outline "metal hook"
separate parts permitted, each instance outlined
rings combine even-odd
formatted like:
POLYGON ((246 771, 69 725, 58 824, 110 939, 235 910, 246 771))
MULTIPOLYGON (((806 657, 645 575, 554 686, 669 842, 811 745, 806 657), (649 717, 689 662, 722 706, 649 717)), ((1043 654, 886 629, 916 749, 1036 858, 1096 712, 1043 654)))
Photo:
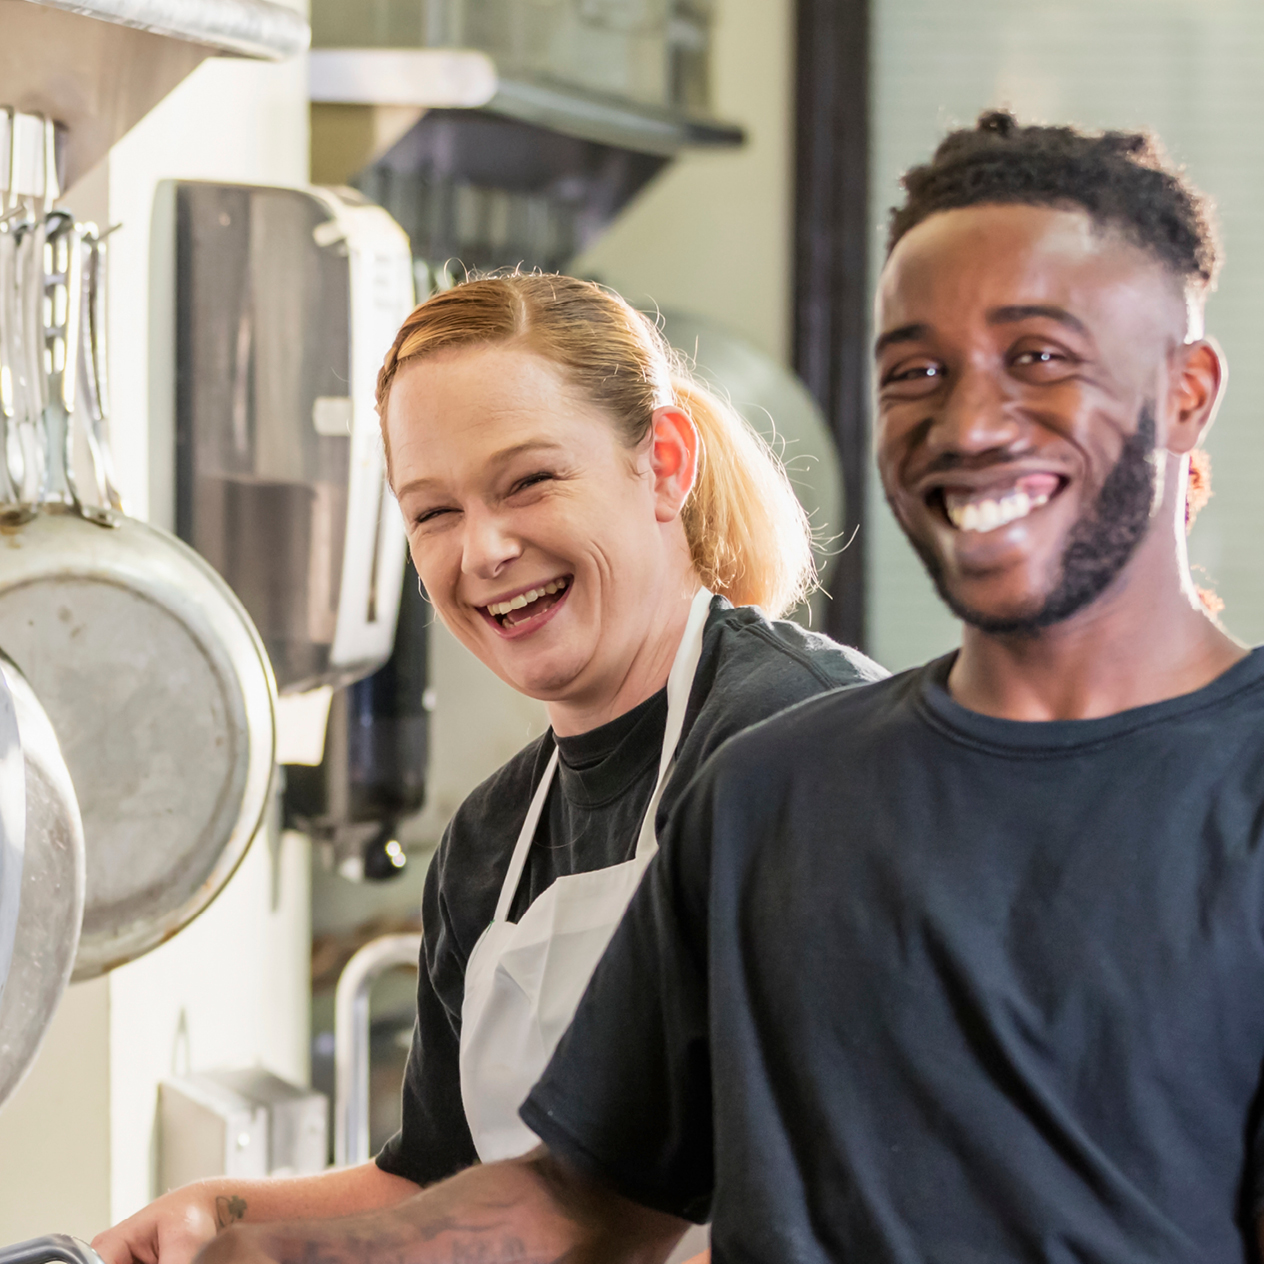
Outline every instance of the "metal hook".
POLYGON ((2 106, 0 112, 6 121, 7 183, 2 205, 5 221, 19 212, 20 206, 17 194, 16 136, 17 126, 17 112, 12 106, 2 106))

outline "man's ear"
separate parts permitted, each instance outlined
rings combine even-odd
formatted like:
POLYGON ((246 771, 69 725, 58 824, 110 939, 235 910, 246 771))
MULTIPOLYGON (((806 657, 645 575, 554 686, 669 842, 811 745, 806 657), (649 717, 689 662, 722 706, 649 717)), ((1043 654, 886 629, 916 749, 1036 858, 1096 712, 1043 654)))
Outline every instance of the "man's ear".
POLYGON ((1172 366, 1173 387, 1169 407, 1168 428, 1164 443, 1168 451, 1181 456, 1194 448, 1213 422, 1227 381, 1227 364, 1219 346, 1213 339, 1204 338, 1178 347, 1174 354, 1172 366))
POLYGON ((652 416, 651 466, 654 477, 656 503, 656 517, 661 523, 670 521, 678 516, 696 480, 699 460, 700 440, 696 427, 687 413, 674 405, 657 408, 652 416))

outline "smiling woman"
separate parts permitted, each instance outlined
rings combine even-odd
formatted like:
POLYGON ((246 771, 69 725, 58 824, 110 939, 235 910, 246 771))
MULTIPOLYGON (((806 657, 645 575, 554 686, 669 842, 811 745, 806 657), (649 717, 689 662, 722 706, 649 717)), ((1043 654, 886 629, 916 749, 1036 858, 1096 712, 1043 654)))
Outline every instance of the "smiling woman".
POLYGON ((725 737, 801 698, 878 674, 868 661, 792 624, 767 619, 802 598, 812 578, 807 520, 773 454, 733 411, 692 378, 651 322, 600 286, 560 276, 515 274, 474 280, 419 305, 402 329, 379 377, 379 404, 391 473, 420 577, 440 617, 465 645, 512 686, 547 703, 553 728, 475 792, 454 818, 429 876, 425 912, 427 946, 419 994, 419 1025, 404 1095, 404 1128, 377 1160, 383 1169, 426 1184, 473 1160, 520 1154, 535 1142, 516 1112, 560 1036, 655 846, 655 827, 695 769, 725 737), (584 933, 556 931, 579 920, 584 933))
POLYGON ((514 275, 479 278, 428 299, 407 319, 382 367, 377 394, 389 469, 420 578, 437 614, 467 648, 517 690, 546 702, 552 727, 474 791, 455 813, 427 876, 416 1029, 403 1092, 403 1128, 371 1165, 325 1176, 267 1183, 213 1182, 175 1192, 97 1241, 108 1263, 184 1264, 183 1245, 167 1260, 161 1244, 214 1230, 215 1198, 239 1198, 245 1221, 334 1216, 390 1204, 475 1162, 521 1154, 537 1144, 517 1110, 547 1063, 657 846, 657 830, 702 762, 729 737, 805 698, 885 674, 861 655, 776 617, 803 597, 813 582, 809 524, 778 461, 742 419, 692 377, 652 323, 600 286, 560 275, 514 275))

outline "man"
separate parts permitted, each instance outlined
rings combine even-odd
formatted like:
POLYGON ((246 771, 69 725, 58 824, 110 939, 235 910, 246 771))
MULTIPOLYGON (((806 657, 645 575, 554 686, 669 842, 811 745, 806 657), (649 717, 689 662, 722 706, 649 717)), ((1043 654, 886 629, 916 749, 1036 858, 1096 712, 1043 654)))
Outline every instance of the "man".
POLYGON ((1008 114, 988 114, 908 175, 876 301, 877 458, 887 499, 945 600, 966 624, 960 652, 891 680, 808 702, 728 743, 695 780, 561 1047, 522 1113, 547 1146, 523 1160, 471 1170, 376 1218, 231 1230, 205 1259, 662 1260, 686 1219, 712 1218, 716 1261, 1239 1261, 1253 1257, 1264 1044, 1264 653, 1249 654, 1203 610, 1189 577, 1184 546, 1189 456, 1212 420, 1224 380, 1221 357, 1200 326, 1217 254, 1204 203, 1143 137, 1019 127, 1008 114))

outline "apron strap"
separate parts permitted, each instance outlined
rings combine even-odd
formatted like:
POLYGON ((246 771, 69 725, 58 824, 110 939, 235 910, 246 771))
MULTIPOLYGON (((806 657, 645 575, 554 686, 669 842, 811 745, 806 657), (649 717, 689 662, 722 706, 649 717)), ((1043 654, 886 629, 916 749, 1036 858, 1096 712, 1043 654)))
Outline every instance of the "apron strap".
MULTIPOLYGON (((657 850, 655 817, 666 784, 669 778, 682 731, 693 681, 701 655, 703 636, 713 594, 702 587, 693 599, 685 629, 670 672, 666 688, 668 709, 657 781, 639 832, 636 853, 638 859, 649 859, 657 850)), ((494 914, 494 921, 501 922, 507 920, 559 762, 560 752, 556 746, 533 797, 514 849, 494 914)))
POLYGON ((500 894, 494 916, 496 923, 507 920, 511 904, 517 890, 537 827, 559 762, 560 752, 556 745, 539 784, 533 796, 516 844, 500 894))
POLYGON ((705 588, 700 588, 693 600, 683 636, 667 682, 668 709, 657 781, 639 831, 636 855, 638 859, 652 857, 658 849, 655 826, 657 811, 674 763, 675 755, 682 732, 693 682, 701 655, 703 636, 713 594, 705 588))

